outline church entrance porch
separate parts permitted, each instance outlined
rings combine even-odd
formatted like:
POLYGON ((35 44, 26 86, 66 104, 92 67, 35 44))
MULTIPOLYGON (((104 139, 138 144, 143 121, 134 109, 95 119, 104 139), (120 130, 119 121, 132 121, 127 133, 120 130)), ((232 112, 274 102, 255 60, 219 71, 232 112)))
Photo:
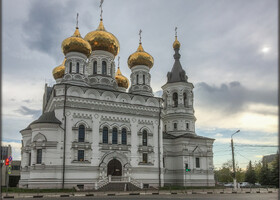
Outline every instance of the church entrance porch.
POLYGON ((112 176, 112 178, 117 177, 115 178, 123 176, 122 175, 122 165, 120 161, 114 158, 115 159, 113 159, 108 163, 107 168, 107 176, 112 176))

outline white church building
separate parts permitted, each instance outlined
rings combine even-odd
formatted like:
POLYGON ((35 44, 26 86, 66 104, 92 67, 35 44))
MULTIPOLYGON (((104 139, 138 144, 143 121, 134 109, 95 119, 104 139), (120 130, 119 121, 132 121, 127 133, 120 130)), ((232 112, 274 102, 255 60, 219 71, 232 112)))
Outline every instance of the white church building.
POLYGON ((175 61, 171 71, 167 73, 167 82, 162 86, 163 92, 162 98, 154 97, 152 88, 150 71, 154 63, 153 57, 142 48, 141 37, 137 50, 129 56, 127 63, 131 70, 130 81, 122 75, 119 66, 116 71, 115 58, 118 54, 120 47, 118 39, 104 28, 102 17, 97 29, 88 33, 84 38, 80 35, 78 25, 73 35, 62 42, 62 50, 65 56, 64 62, 53 70, 53 76, 57 83, 51 87, 45 86, 42 109, 42 115, 22 130, 21 175, 19 186, 23 188, 67 188, 80 187, 97 190, 113 182, 123 182, 132 184, 139 188, 152 186, 156 187, 167 185, 196 186, 214 186, 213 159, 213 145, 214 139, 198 136, 195 131, 195 120, 193 102, 193 84, 188 82, 188 78, 180 63, 180 44, 176 36, 173 44, 175 61))

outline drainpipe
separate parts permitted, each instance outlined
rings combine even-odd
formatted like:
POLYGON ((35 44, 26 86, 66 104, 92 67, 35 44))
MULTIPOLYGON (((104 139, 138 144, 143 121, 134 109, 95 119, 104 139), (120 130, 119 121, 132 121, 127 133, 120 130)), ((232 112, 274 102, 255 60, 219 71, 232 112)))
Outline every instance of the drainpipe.
POLYGON ((62 189, 64 189, 65 177, 65 162, 66 146, 66 116, 65 112, 66 106, 66 100, 67 90, 67 86, 65 83, 64 91, 65 89, 64 98, 64 105, 63 109, 64 125, 64 141, 63 146, 64 144, 63 151, 63 175, 62 173, 63 177, 62 184, 62 189))
POLYGON ((159 187, 161 187, 161 173, 160 158, 160 149, 161 151, 160 146, 160 138, 161 140, 160 135, 160 128, 161 122, 160 124, 161 120, 161 101, 159 98, 159 112, 158 121, 159 119, 158 126, 158 160, 159 176, 159 187))

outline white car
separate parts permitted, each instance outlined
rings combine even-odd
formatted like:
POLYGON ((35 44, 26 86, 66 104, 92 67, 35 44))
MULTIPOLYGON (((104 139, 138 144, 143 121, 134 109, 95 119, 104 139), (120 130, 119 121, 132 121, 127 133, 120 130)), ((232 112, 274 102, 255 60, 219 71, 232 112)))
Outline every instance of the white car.
POLYGON ((227 183, 223 185, 226 187, 233 187, 233 183, 227 183))
POLYGON ((241 182, 240 185, 241 188, 246 187, 251 187, 253 185, 251 183, 247 182, 241 182))

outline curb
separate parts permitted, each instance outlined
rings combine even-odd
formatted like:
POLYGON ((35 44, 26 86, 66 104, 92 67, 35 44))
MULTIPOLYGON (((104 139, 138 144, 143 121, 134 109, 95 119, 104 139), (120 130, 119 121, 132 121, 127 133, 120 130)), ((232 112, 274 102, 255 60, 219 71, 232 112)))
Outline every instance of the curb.
POLYGON ((60 195, 60 197, 70 197, 70 195, 68 195, 62 194, 64 195, 60 195))
POLYGON ((244 193, 242 194, 267 193, 277 193, 278 191, 279 190, 271 191, 273 190, 270 190, 266 191, 215 191, 187 191, 182 193, 177 191, 177 192, 150 192, 149 193, 145 192, 126 192, 120 193, 122 192, 110 193, 80 193, 74 194, 76 193, 68 194, 56 194, 36 195, 32 195, 34 196, 28 195, 24 196, 20 195, 16 195, 12 194, 14 196, 4 196, 1 198, 5 199, 10 198, 16 199, 33 198, 47 198, 54 197, 58 198, 65 197, 75 197, 104 196, 118 196, 137 195, 142 195, 140 196, 147 195, 172 195, 183 194, 187 195, 192 194, 240 194, 244 193))
POLYGON ((84 196, 94 196, 94 194, 87 194, 84 196))
POLYGON ((140 193, 129 193, 129 195, 140 195, 140 193))

